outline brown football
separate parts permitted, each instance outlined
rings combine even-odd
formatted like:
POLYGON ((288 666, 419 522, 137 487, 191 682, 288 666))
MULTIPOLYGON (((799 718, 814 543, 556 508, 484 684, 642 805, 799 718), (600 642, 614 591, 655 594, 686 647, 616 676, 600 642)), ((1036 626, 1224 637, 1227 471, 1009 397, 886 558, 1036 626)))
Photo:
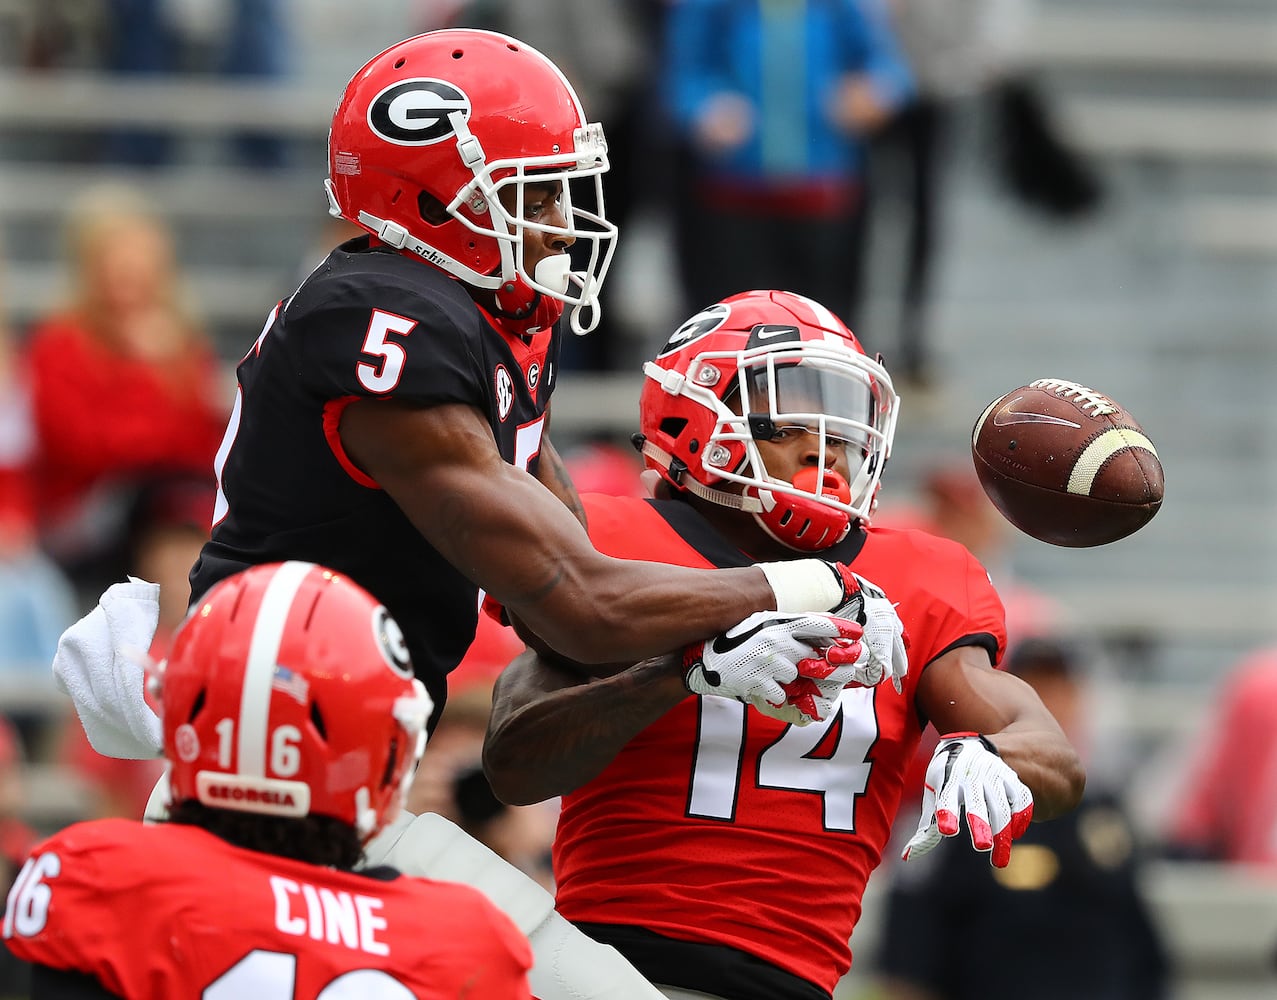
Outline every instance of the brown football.
POLYGON ((1106 544, 1128 536, 1149 522, 1161 507, 1164 493, 1164 473, 1154 445, 1134 418, 1119 403, 1081 384, 1060 379, 1039 379, 995 399, 979 416, 972 433, 972 457, 981 484, 994 505, 1017 528, 1036 539, 1059 546, 1086 547, 1106 544))

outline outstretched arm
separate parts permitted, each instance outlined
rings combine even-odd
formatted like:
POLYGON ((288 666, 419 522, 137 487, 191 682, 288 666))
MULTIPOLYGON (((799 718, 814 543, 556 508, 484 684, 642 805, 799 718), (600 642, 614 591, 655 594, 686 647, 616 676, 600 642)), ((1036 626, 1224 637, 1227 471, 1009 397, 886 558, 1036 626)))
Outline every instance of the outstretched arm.
POLYGON ((606 679, 589 679, 569 666, 553 663, 530 650, 515 659, 499 677, 494 688, 492 710, 483 752, 484 770, 497 798, 511 805, 530 804, 570 792, 600 774, 630 740, 689 694, 683 682, 680 659, 671 655, 646 660, 606 679))
POLYGON ((984 735, 1033 795, 1033 819, 1049 819, 1071 810, 1080 801, 1085 782, 1085 771, 1076 750, 1032 687, 1020 678, 992 668, 984 650, 977 647, 962 647, 950 651, 926 667, 920 678, 917 693, 918 705, 940 734, 968 731, 984 735))
POLYGON ((932 720, 942 737, 927 767, 919 826, 901 854, 905 860, 925 855, 946 837, 956 836, 965 821, 973 848, 990 852, 990 864, 1000 868, 1009 865, 1013 841, 1025 833, 1033 819, 1050 819, 1074 807, 1080 799, 1086 775, 1068 739, 1031 687, 1018 678, 992 669, 983 650, 958 647, 927 666, 920 679, 917 695, 918 708, 932 720))
MULTIPOLYGON (((454 403, 422 409, 393 401, 354 402, 344 413, 339 434, 350 458, 394 499, 423 536, 460 571, 493 596, 559 653, 583 663, 636 662, 726 630, 754 612, 778 608, 777 596, 763 571, 756 567, 708 571, 605 557, 594 548, 581 524, 556 496, 530 475, 502 460, 483 415, 473 407, 454 403)), ((816 592, 842 589, 828 569, 813 562, 811 571, 820 577, 816 592)), ((824 611, 839 602, 835 597, 822 606, 806 605, 824 611)), ((789 573, 803 573, 803 567, 795 563, 789 573)))

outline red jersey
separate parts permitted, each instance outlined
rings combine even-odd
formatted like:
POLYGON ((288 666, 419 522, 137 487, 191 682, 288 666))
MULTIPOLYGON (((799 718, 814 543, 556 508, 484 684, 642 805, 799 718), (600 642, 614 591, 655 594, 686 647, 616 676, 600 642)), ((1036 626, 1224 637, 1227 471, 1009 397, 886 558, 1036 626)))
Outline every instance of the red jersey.
MULTIPOLYGON (((574 923, 635 926, 667 938, 737 949, 801 980, 786 996, 827 996, 852 964, 848 940, 859 916, 864 886, 881 857, 922 728, 913 697, 925 665, 954 646, 983 645, 996 664, 1006 643, 1003 608, 983 566, 959 544, 916 530, 870 529, 821 554, 844 563, 883 589, 897 605, 908 638, 910 667, 901 695, 889 684, 845 691, 828 721, 794 728, 727 698, 690 696, 629 743, 597 778, 564 797, 554 855, 558 909, 574 923), (842 860, 831 872, 829 858, 842 860)), ((752 561, 724 540, 689 504, 589 495, 584 498, 592 541, 604 554, 695 567, 747 565, 752 561)), ((663 974, 661 964, 626 954, 653 981, 689 987, 689 982, 663 974)))
POLYGON ((75 824, 37 846, 10 891, 3 929, 7 945, 19 958, 53 968, 90 974, 113 994, 133 1000, 200 997, 206 1000, 323 1000, 356 995, 374 1000, 482 998, 529 999, 530 946, 508 917, 476 890, 463 885, 403 876, 382 868, 388 877, 339 871, 237 848, 198 828, 174 824, 148 825, 115 819, 75 824))

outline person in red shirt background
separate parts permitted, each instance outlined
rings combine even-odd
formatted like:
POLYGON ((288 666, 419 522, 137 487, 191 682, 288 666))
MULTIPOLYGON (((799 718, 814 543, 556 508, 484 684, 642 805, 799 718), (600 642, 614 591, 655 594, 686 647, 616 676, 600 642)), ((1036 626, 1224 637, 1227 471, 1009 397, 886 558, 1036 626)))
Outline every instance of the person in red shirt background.
POLYGON ((70 287, 68 301, 32 325, 25 350, 36 435, 32 473, 41 542, 81 591, 95 598, 104 584, 119 579, 121 518, 135 480, 158 472, 187 471, 213 478, 213 464, 230 409, 219 359, 183 299, 172 231, 136 190, 110 184, 86 190, 70 209, 67 242, 70 287))
POLYGON ((1168 845, 1173 856, 1258 866, 1277 874, 1277 647, 1258 649, 1242 659, 1225 680, 1211 715, 1198 740, 1192 740, 1189 767, 1180 769, 1180 786, 1169 798, 1168 845))

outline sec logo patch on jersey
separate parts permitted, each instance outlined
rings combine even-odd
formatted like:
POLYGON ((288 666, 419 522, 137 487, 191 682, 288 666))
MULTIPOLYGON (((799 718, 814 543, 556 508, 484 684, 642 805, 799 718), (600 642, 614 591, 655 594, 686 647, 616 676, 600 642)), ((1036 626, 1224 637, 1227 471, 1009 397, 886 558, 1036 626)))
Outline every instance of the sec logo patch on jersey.
POLYGON ((494 385, 499 418, 502 422, 509 416, 513 403, 513 381, 508 371, 504 365, 498 365, 494 373, 494 385))

